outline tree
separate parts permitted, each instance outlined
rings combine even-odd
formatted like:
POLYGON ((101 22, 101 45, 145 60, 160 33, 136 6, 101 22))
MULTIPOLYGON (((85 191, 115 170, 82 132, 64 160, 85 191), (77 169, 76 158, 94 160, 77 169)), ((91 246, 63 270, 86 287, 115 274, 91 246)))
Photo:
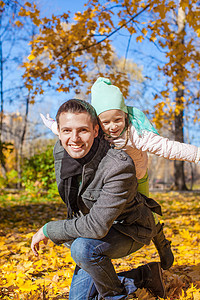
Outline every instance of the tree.
POLYGON ((32 191, 36 190, 42 192, 47 191, 52 193, 54 191, 56 194, 57 190, 57 186, 55 177, 54 164, 53 150, 53 146, 55 143, 54 139, 53 141, 49 140, 47 144, 43 145, 43 141, 37 141, 44 146, 42 147, 37 145, 36 153, 30 157, 24 158, 22 175, 23 181, 23 186, 27 189, 32 191))
MULTIPOLYGON (((85 53, 89 54, 96 66, 102 60, 108 68, 103 72, 99 68, 98 75, 109 76, 114 84, 119 85, 126 98, 129 93, 130 81, 126 71, 118 72, 111 70, 113 52, 112 39, 118 32, 129 33, 127 52, 130 46, 130 41, 145 42, 153 43, 157 47, 163 51, 164 64, 158 64, 158 71, 164 75, 163 85, 167 87, 154 94, 155 104, 154 121, 158 128, 165 122, 174 126, 174 133, 175 139, 183 142, 184 117, 185 107, 195 104, 197 114, 199 110, 199 92, 194 87, 194 82, 198 85, 199 77, 199 49, 198 38, 200 34, 198 24, 199 16, 197 6, 198 0, 182 0, 178 2, 174 0, 133 1, 127 0, 113 0, 105 3, 99 0, 89 0, 82 13, 76 12, 74 19, 70 24, 70 14, 66 13, 61 16, 52 16, 52 18, 40 18, 39 13, 35 6, 28 5, 20 11, 20 15, 31 17, 32 21, 39 27, 40 33, 32 42, 32 51, 27 62, 23 64, 25 71, 24 76, 27 88, 37 93, 43 93, 41 82, 54 83, 55 76, 59 77, 56 90, 69 92, 72 88, 78 91, 87 80, 91 84, 94 80, 88 80, 87 75, 88 66, 84 57, 85 53), (33 85, 37 79, 41 81, 33 85)), ((175 162, 175 188, 180 189, 185 189, 183 163, 175 162)))
POLYGON ((18 15, 20 8, 24 6, 17 1, 11 1, 0 1, 0 77, 0 94, 1 100, 0 109, 1 107, 0 116, 0 155, 2 168, 4 177, 6 177, 7 170, 4 152, 10 149, 10 144, 11 140, 6 140, 6 133, 9 129, 12 137, 12 142, 14 142, 16 159, 16 166, 18 174, 18 187, 20 187, 21 167, 22 152, 27 129, 29 107, 32 102, 33 104, 32 93, 25 87, 22 77, 22 72, 19 67, 29 50, 28 42, 32 39, 35 33, 35 27, 27 18, 22 24, 21 20, 24 19, 18 15), (16 136, 14 133, 15 127, 11 128, 4 122, 5 118, 8 118, 5 108, 9 109, 9 104, 13 104, 14 110, 16 113, 16 106, 18 112, 20 111, 21 122, 16 136), (21 111, 20 110, 21 103, 23 103, 21 111))

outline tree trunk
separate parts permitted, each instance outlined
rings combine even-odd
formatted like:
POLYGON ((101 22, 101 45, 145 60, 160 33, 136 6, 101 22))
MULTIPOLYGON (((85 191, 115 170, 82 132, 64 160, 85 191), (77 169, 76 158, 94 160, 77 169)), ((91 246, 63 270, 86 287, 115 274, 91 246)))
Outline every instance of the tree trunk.
MULTIPOLYGON (((0 156, 1 172, 3 177, 6 178, 6 169, 3 152, 3 143, 2 138, 3 120, 3 112, 4 114, 3 105, 3 69, 3 53, 1 37, 0 35, 0 156)), ((1 18, 2 12, 0 12, 0 29, 1 27, 1 18)))
POLYGON ((30 96, 30 92, 29 92, 26 99, 26 109, 24 119, 24 124, 22 133, 20 141, 19 150, 18 152, 17 150, 17 163, 18 179, 17 188, 20 189, 21 187, 21 177, 22 171, 21 167, 23 154, 23 147, 26 133, 27 129, 28 116, 29 110, 30 96))
MULTIPOLYGON (((184 133, 183 135, 184 122, 183 118, 184 106, 183 100, 184 94, 184 89, 181 87, 184 85, 184 81, 183 74, 180 61, 177 61, 177 71, 176 69, 177 74, 181 74, 180 79, 182 76, 182 82, 179 82, 177 89, 178 89, 176 93, 176 99, 175 120, 175 140, 184 143, 184 133)), ((174 189, 177 190, 187 190, 187 188, 185 182, 184 165, 184 161, 176 161, 175 159, 174 164, 174 173, 175 179, 174 183, 175 183, 174 189)), ((181 7, 180 7, 178 11, 177 23, 178 27, 177 36, 178 34, 178 40, 180 44, 184 44, 185 26, 185 14, 181 7)), ((184 57, 184 53, 180 53, 182 54, 180 55, 184 57)))
MULTIPOLYGON (((184 123, 183 118, 183 104, 181 98, 182 96, 183 98, 183 89, 179 89, 176 93, 176 106, 178 113, 179 114, 175 114, 175 140, 182 143, 184 142, 183 127, 184 126, 183 123, 184 123)), ((174 184, 174 189, 177 190, 187 190, 187 188, 185 182, 184 165, 184 161, 179 161, 175 160, 174 163, 174 175, 175 179, 174 184)))
POLYGON ((191 171, 191 177, 190 186, 190 190, 194 189, 193 188, 195 177, 195 171, 194 167, 192 163, 190 163, 191 171))

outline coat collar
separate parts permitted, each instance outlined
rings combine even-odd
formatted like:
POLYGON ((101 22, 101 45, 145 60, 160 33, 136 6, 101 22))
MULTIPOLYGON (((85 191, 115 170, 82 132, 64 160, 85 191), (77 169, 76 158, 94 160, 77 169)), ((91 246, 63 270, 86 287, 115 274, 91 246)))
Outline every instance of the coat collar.
POLYGON ((87 182, 92 180, 94 177, 99 164, 103 158, 107 153, 108 149, 109 151, 110 146, 108 142, 102 138, 99 143, 99 146, 96 152, 96 153, 90 162, 89 162, 83 166, 82 179, 82 183, 80 187, 79 193, 80 195, 80 191, 86 186, 87 182))
POLYGON ((61 174, 60 172, 61 179, 65 180, 65 179, 76 176, 76 175, 80 175, 82 174, 83 166, 91 161, 95 155, 98 149, 100 141, 99 137, 95 138, 92 146, 90 150, 85 157, 79 159, 75 159, 70 156, 67 152, 68 151, 64 150, 64 154, 62 159, 61 170, 61 174))

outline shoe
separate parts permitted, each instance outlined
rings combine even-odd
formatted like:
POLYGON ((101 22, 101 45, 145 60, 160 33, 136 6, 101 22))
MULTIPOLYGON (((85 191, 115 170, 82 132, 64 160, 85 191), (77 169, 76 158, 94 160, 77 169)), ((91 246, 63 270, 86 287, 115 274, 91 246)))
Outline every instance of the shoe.
POLYGON ((166 293, 165 290, 164 284, 162 278, 160 263, 154 262, 147 264, 151 271, 151 276, 152 276, 151 280, 147 280, 144 284, 144 288, 146 288, 152 295, 156 297, 165 298, 166 293))
POLYGON ((142 289, 142 288, 146 288, 153 296, 158 297, 164 298, 165 296, 165 289, 164 284, 162 280, 161 268, 159 262, 154 262, 147 264, 131 270, 129 271, 118 273, 119 276, 123 276, 127 278, 131 278, 134 279, 134 283, 136 287, 142 289))
POLYGON ((144 282, 151 280, 151 270, 148 266, 147 264, 145 265, 139 266, 138 268, 130 270, 131 271, 126 271, 118 273, 117 274, 118 276, 122 276, 126 278, 129 278, 134 279, 134 285, 138 288, 143 288, 144 286, 144 282))
POLYGON ((173 264, 174 260, 174 256, 171 249, 171 242, 165 238, 164 231, 163 233, 163 228, 164 224, 159 223, 156 225, 157 229, 157 234, 152 240, 156 247, 158 251, 160 258, 161 264, 161 268, 165 270, 169 269, 173 264))

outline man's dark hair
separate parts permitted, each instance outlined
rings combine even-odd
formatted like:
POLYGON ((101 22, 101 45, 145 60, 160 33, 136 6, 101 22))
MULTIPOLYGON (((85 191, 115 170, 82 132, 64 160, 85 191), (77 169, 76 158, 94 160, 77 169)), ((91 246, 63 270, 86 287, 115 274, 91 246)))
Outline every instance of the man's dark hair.
POLYGON ((88 102, 78 99, 71 99, 62 104, 58 110, 56 117, 57 125, 59 129, 59 119, 61 114, 64 113, 68 112, 73 113, 81 113, 86 112, 90 115, 93 126, 94 127, 98 124, 98 120, 96 112, 92 105, 91 106, 88 102))

